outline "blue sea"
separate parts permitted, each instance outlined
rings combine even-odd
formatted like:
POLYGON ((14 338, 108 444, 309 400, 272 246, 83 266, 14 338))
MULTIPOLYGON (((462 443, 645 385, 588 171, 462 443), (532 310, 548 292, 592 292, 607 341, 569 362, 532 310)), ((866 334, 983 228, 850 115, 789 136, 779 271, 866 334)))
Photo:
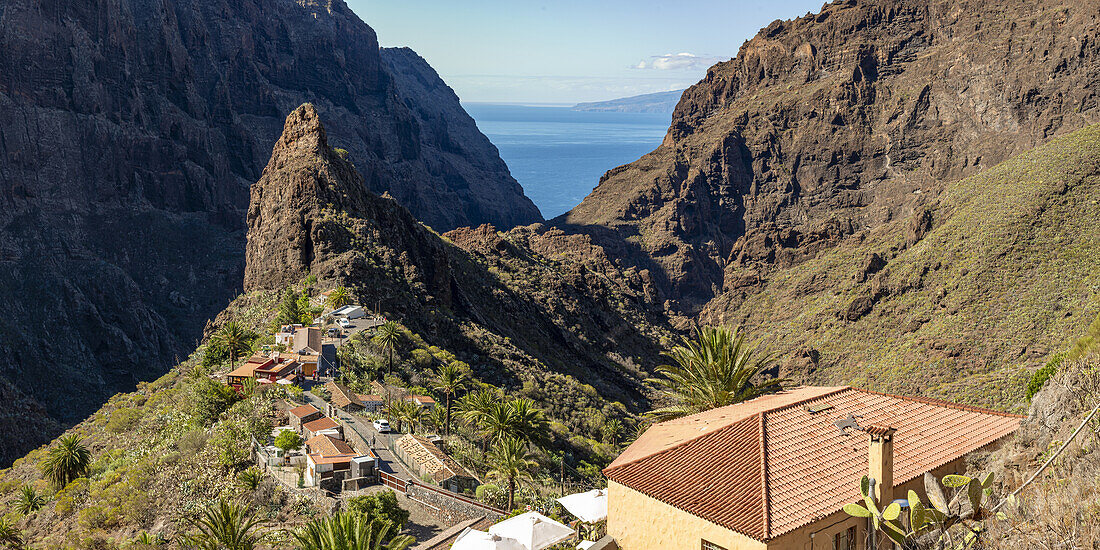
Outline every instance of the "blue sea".
POLYGON ((465 103, 464 107, 475 120, 479 128, 498 148, 512 175, 523 187, 526 195, 537 205, 545 218, 550 219, 568 211, 590 193, 605 172, 620 165, 629 163, 654 149, 662 142, 672 115, 573 111, 568 107, 549 107, 472 103, 465 103))

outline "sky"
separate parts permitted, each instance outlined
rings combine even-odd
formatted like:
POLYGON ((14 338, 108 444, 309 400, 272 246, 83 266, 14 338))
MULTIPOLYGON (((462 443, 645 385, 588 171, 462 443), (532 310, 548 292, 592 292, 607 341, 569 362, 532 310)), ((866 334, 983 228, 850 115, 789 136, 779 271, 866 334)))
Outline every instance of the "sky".
POLYGON ((541 104, 565 104, 612 99, 645 93, 683 89, 701 79, 710 65, 733 57, 742 43, 775 19, 789 19, 821 10, 822 0, 684 0, 677 1, 579 0, 531 1, 521 0, 347 0, 348 5, 377 32, 382 47, 410 46, 426 59, 465 102, 541 104))

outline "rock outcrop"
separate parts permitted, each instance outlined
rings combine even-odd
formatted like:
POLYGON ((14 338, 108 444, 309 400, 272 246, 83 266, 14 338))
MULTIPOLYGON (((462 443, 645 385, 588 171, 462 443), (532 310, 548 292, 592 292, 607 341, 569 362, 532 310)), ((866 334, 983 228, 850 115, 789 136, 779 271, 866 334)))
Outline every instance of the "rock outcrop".
POLYGON ((619 269, 605 251, 587 238, 537 224, 502 233, 488 225, 452 230, 441 237, 422 224, 392 198, 367 192, 355 167, 330 145, 316 108, 307 104, 292 112, 263 175, 251 189, 245 290, 278 290, 300 282, 307 273, 317 277, 322 285, 346 285, 359 302, 379 307, 428 341, 459 354, 470 363, 478 377, 497 385, 518 390, 527 381, 542 394, 532 396, 563 421, 579 411, 570 404, 557 401, 556 390, 582 393, 581 383, 597 388, 600 406, 618 400, 636 413, 647 407, 649 398, 642 381, 659 359, 660 341, 673 335, 652 298, 655 293, 646 273, 619 269))
MULTIPOLYGON (((970 175, 1056 136, 1100 120, 1100 36, 1097 1, 841 0, 825 6, 819 14, 773 23, 743 45, 735 59, 713 66, 704 79, 684 93, 662 146, 635 162, 609 171, 589 197, 556 223, 589 233, 592 226, 612 227, 635 263, 650 268, 674 310, 694 316, 711 301, 727 293, 752 293, 773 270, 801 263, 855 233, 910 216, 942 190, 943 184, 970 175)), ((915 239, 929 230, 923 216, 912 224, 915 239)))
MULTIPOLYGON (((374 32, 338 0, 123 0, 112 2, 37 0, 7 0, 0 5, 0 304, 15 320, 0 339, 0 372, 25 399, 67 424, 95 410, 105 397, 155 376, 193 348, 205 321, 223 308, 241 287, 248 187, 259 178, 287 113, 308 100, 329 119, 329 139, 370 176, 362 183, 375 193, 387 192, 438 231, 488 222, 504 227, 541 221, 539 214, 450 94, 426 64, 409 54, 383 61, 374 32), (410 74, 426 82, 409 89, 410 74)), ((22 439, 0 451, 0 466, 52 434, 42 433, 42 439, 22 439)), ((0 420, 0 437, 13 432, 0 420)))

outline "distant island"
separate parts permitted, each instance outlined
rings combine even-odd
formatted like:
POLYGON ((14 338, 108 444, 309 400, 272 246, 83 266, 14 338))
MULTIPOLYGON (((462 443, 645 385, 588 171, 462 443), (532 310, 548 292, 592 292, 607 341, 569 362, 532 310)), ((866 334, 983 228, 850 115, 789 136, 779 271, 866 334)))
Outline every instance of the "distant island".
POLYGON ((591 102, 579 103, 573 106, 572 111, 604 112, 643 113, 672 113, 684 90, 674 90, 676 91, 660 92, 640 95, 598 102, 591 102))

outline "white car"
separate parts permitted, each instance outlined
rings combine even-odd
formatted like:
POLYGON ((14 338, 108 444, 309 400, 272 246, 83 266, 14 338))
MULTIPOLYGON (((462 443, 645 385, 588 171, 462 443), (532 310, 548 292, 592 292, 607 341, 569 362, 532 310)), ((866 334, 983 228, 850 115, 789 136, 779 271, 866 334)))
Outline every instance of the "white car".
POLYGON ((380 433, 390 433, 391 429, 388 420, 384 419, 378 419, 373 422, 374 429, 380 433))
POLYGON ((340 327, 345 329, 349 328, 353 325, 352 324, 349 320, 345 318, 342 318, 337 321, 337 323, 340 327))

